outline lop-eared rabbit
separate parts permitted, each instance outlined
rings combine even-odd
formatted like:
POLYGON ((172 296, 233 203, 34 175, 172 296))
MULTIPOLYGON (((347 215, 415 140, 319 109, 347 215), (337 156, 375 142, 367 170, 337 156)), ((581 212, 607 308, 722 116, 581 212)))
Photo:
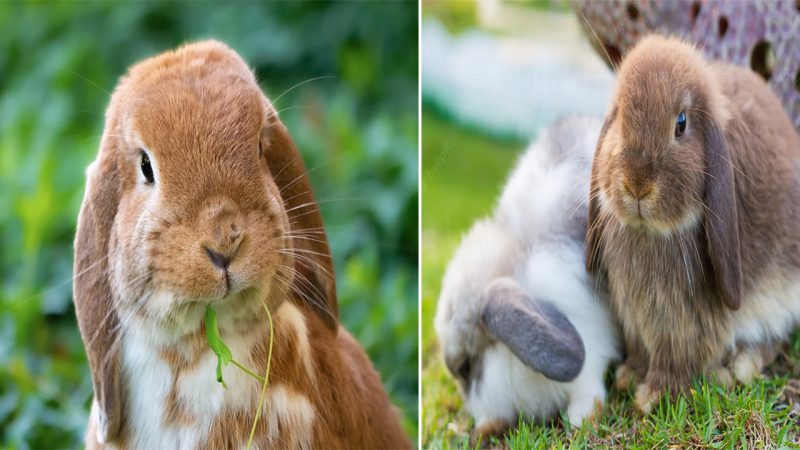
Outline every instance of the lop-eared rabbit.
POLYGON ((409 448, 410 443, 370 361, 354 339, 339 325, 333 269, 327 240, 302 159, 272 104, 262 93, 251 70, 235 52, 219 42, 209 41, 184 46, 134 65, 113 92, 97 159, 91 164, 75 242, 75 307, 90 366, 95 396, 86 438, 86 448, 184 449, 203 448, 244 448, 250 437, 263 384, 229 365, 221 369, 228 389, 216 381, 217 358, 207 344, 203 317, 208 306, 216 308, 220 333, 237 361, 262 374, 268 359, 270 335, 266 308, 274 319, 274 341, 268 390, 253 437, 254 448, 409 448))
POLYGON ((759 374, 764 365, 771 362, 800 319, 800 139, 780 103, 764 81, 750 70, 722 62, 707 62, 695 47, 678 39, 653 35, 641 40, 624 58, 620 68, 618 86, 598 141, 593 165, 587 243, 587 268, 608 281, 612 308, 622 325, 628 357, 617 373, 617 385, 637 384, 636 405, 646 413, 666 388, 673 394, 687 388, 693 378, 705 373, 725 384, 735 379, 744 383, 759 374))
POLYGON ((492 215, 476 222, 463 238, 447 268, 438 304, 435 325, 448 370, 458 380, 466 407, 475 419, 477 435, 497 435, 516 425, 519 417, 545 420, 564 410, 571 424, 576 426, 596 412, 605 400, 604 374, 610 362, 619 359, 617 328, 607 308, 604 288, 585 271, 583 250, 587 221, 587 193, 592 154, 601 125, 600 119, 574 117, 561 121, 547 130, 522 156, 509 180, 492 215))

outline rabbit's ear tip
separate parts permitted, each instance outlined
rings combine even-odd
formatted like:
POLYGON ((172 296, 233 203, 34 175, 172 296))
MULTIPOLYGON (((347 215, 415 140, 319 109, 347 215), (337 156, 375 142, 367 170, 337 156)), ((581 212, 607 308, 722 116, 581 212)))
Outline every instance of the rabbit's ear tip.
POLYGON ((109 430, 107 417, 102 411, 97 413, 98 418, 97 439, 99 443, 104 444, 108 442, 108 438, 109 430))
POLYGON ((91 428, 91 423, 95 424, 94 437, 99 444, 107 444, 112 440, 111 431, 108 415, 100 407, 95 398, 91 410, 89 423, 91 428))
POLYGON ((94 173, 96 169, 97 163, 96 161, 93 161, 86 167, 85 172, 85 177, 87 180, 91 178, 92 174, 94 173))

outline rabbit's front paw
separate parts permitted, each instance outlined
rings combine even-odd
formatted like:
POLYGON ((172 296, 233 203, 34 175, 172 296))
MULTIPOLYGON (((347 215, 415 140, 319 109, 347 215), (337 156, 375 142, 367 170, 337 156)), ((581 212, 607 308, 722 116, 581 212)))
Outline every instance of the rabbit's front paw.
POLYGON ((640 412, 648 415, 652 410, 653 404, 660 398, 661 394, 660 390, 652 388, 648 383, 642 383, 637 386, 635 397, 635 403, 640 412))
POLYGON ((580 401, 571 403, 567 410, 567 416, 572 428, 580 427, 583 421, 586 420, 593 422, 599 417, 602 412, 603 406, 603 398, 601 395, 596 397, 589 397, 580 401))
POLYGON ((625 390, 637 384, 641 381, 641 375, 630 365, 626 362, 617 367, 615 374, 615 388, 619 390, 625 390))
POLYGON ((492 419, 483 422, 475 428, 470 437, 470 446, 473 447, 479 446, 483 447, 489 444, 491 438, 502 438, 511 426, 509 422, 503 419, 492 419))

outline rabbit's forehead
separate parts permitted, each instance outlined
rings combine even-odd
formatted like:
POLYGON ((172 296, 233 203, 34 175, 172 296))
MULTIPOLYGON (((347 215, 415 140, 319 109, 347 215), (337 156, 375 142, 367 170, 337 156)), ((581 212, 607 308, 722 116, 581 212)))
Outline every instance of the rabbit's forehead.
POLYGON ((138 97, 129 112, 130 124, 148 145, 163 151, 170 149, 190 149, 194 146, 235 146, 255 142, 260 130, 266 119, 265 106, 260 92, 239 87, 228 89, 215 86, 197 86, 185 83, 171 83, 153 89, 138 97))
POLYGON ((676 118, 679 113, 686 110, 692 106, 692 100, 698 96, 698 84, 691 79, 677 79, 667 73, 667 68, 654 68, 652 72, 634 74, 640 78, 635 82, 621 88, 618 97, 620 124, 624 144, 646 147, 653 147, 659 145, 672 136, 676 118))
MULTIPOLYGON (((160 83, 138 96, 129 109, 125 121, 126 138, 129 146, 147 151, 158 175, 160 188, 168 195, 187 202, 199 196, 236 189, 261 195, 264 181, 259 169, 258 159, 261 131, 267 119, 266 102, 259 89, 241 85, 221 86, 217 83, 193 82, 189 79, 166 83, 160 83)), ((247 195, 237 195, 243 202, 247 195)))
POLYGON ((620 69, 619 86, 617 96, 621 116, 631 129, 646 132, 653 128, 653 120, 666 121, 666 126, 671 127, 670 120, 682 110, 689 106, 689 102, 702 96, 707 77, 704 62, 698 53, 689 46, 676 40, 651 40, 643 43, 642 48, 636 48, 626 57, 620 69))
POLYGON ((622 115, 629 119, 643 116, 662 115, 668 113, 672 113, 675 108, 676 104, 680 103, 688 85, 687 80, 674 77, 666 67, 648 67, 634 72, 625 74, 621 79, 621 86, 619 92, 619 101, 622 115))

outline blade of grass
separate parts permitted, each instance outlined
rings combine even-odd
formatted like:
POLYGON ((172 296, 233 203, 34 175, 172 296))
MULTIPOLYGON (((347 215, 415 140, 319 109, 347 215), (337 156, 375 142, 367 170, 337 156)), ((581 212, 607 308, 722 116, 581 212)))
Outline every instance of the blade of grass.
POLYGON ((261 301, 266 311, 269 323, 269 346, 267 364, 262 388, 255 416, 247 446, 247 450, 250 450, 254 436, 258 421, 259 421, 262 408, 269 380, 270 368, 273 346, 273 323, 271 314, 266 304, 261 301))
POLYGON ((216 370, 216 377, 218 382, 222 384, 224 388, 227 388, 222 376, 222 366, 231 362, 232 358, 232 354, 230 350, 224 342, 221 337, 217 323, 216 312, 210 305, 206 310, 204 319, 206 335, 208 344, 211 349, 216 355, 218 360, 216 370))

